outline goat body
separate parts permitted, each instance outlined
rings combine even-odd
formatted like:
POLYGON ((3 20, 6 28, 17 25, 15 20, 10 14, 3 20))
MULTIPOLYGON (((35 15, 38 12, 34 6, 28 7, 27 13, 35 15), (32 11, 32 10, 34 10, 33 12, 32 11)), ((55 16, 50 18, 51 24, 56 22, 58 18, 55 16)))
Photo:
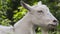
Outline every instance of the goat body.
POLYGON ((13 34, 13 27, 11 26, 4 26, 0 25, 0 34, 13 34))

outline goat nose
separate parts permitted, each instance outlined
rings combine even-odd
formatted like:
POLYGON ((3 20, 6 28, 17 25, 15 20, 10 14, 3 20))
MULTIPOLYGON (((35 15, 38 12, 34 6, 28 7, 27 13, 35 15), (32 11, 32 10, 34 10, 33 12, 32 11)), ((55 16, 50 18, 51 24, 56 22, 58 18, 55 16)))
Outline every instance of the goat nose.
POLYGON ((59 22, 57 20, 53 20, 53 22, 59 22))
POLYGON ((58 22, 58 20, 53 20, 53 21, 55 25, 59 25, 58 22))

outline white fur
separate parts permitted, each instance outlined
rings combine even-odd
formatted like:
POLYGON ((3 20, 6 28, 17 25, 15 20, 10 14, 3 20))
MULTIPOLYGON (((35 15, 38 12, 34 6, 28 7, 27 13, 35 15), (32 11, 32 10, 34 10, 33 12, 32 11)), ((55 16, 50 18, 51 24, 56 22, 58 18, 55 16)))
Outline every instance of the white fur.
POLYGON ((26 7, 28 8, 26 9, 30 9, 28 13, 20 20, 13 26, 15 27, 9 26, 0 26, 0 34, 9 34, 7 33, 14 34, 36 34, 35 30, 37 26, 40 26, 42 30, 42 34, 48 34, 47 28, 48 30, 48 27, 49 29, 48 24, 56 24, 52 21, 55 20, 57 20, 50 12, 48 7, 45 5, 44 5, 40 2, 38 2, 38 5, 29 7, 29 5, 24 3, 25 4, 24 6, 22 2, 23 7, 27 8, 26 7), (44 12, 41 12, 39 12, 41 13, 37 12, 42 10, 44 12))
POLYGON ((4 26, 0 25, 0 34, 13 34, 13 27, 11 26, 4 26))

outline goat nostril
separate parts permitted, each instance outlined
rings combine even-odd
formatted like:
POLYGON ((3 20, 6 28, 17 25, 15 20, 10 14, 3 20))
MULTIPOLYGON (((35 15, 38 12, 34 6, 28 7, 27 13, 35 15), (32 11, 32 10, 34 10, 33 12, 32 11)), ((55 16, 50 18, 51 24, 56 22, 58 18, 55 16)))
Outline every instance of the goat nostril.
POLYGON ((57 20, 53 20, 53 22, 59 22, 57 20))

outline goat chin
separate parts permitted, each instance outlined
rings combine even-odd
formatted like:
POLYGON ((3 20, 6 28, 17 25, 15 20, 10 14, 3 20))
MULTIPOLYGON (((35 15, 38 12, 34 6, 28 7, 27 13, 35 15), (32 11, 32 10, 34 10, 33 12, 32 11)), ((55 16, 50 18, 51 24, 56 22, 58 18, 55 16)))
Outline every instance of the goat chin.
POLYGON ((13 27, 11 26, 4 26, 0 25, 0 34, 13 34, 13 27))

